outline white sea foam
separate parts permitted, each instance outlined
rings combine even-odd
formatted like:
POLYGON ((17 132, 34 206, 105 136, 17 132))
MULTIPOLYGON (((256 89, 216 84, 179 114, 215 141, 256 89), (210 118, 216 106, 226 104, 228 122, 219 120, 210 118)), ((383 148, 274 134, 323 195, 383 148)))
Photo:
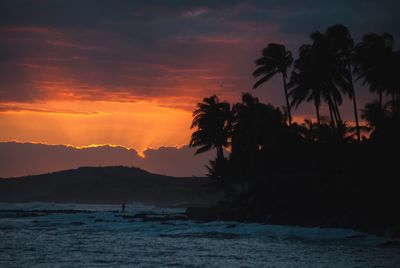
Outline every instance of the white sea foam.
POLYGON ((164 266, 227 267, 400 267, 400 257, 399 250, 378 247, 386 239, 370 235, 364 236, 352 230, 340 229, 310 228, 275 225, 249 224, 230 222, 218 222, 198 223, 190 221, 172 220, 143 221, 132 216, 138 213, 144 213, 151 216, 160 217, 182 213, 183 209, 168 209, 138 204, 127 204, 125 213, 119 212, 121 205, 99 205, 32 203, 8 204, 0 203, 0 248, 0 267, 74 267, 78 266, 133 267, 164 266), (17 210, 32 211, 39 214, 21 216, 20 212, 7 212, 4 210, 17 210), (44 210, 74 210, 72 213, 39 213, 44 210))

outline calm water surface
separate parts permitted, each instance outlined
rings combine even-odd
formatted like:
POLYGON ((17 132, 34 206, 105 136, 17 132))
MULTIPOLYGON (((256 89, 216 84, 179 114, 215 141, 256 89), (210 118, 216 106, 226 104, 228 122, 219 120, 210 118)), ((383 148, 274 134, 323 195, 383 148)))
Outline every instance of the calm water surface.
POLYGON ((128 204, 125 213, 118 212, 119 206, 109 205, 90 205, 34 203, 24 204, 0 204, 0 267, 163 267, 167 266, 190 267, 400 267, 400 248, 384 248, 379 245, 388 239, 374 236, 366 236, 350 230, 310 228, 255 224, 245 224, 229 222, 196 223, 191 221, 171 220, 144 221, 131 217, 138 213, 145 213, 157 217, 182 213, 183 209, 166 209, 132 204, 128 204), (66 213, 36 213, 44 209, 59 210, 86 210, 81 212, 73 211, 66 213), (24 210, 24 213, 8 211, 4 210, 24 210), (27 211, 37 211, 28 215, 27 211))

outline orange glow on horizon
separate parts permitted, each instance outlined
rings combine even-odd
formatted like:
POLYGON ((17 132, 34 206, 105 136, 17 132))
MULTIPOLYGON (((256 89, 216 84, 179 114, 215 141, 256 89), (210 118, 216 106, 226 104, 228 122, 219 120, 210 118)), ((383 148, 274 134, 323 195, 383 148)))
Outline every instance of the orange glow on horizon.
POLYGON ((157 148, 163 146, 181 146, 189 143, 190 133, 191 112, 180 109, 160 106, 157 101, 140 101, 132 103, 124 102, 86 101, 49 101, 45 103, 14 103, 3 105, 0 115, 0 123, 2 130, 0 134, 0 141, 6 141, 17 140, 23 142, 33 142, 49 144, 63 144, 70 145, 76 148, 93 147, 103 145, 118 146, 133 148, 141 153, 148 148, 157 148))

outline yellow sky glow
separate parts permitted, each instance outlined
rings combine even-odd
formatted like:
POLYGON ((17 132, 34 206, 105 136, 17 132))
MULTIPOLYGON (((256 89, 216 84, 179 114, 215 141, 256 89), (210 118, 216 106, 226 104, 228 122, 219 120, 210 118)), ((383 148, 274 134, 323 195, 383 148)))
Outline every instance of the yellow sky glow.
POLYGON ((5 105, 0 113, 0 141, 6 141, 15 140, 23 142, 40 142, 50 144, 68 144, 76 147, 97 144, 113 144, 136 149, 139 153, 148 148, 157 148, 161 146, 180 146, 188 143, 190 135, 191 112, 179 109, 171 108, 158 101, 118 102, 70 100, 66 101, 55 101, 40 103, 9 103, 5 105))

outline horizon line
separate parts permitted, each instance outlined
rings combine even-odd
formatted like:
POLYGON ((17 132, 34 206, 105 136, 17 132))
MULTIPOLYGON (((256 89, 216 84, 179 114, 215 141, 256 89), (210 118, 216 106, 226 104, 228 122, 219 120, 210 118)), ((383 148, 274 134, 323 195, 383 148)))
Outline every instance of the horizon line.
POLYGON ((159 150, 163 148, 173 148, 178 150, 183 148, 184 147, 189 146, 189 144, 178 145, 172 146, 164 146, 162 145, 156 148, 154 148, 150 146, 145 148, 144 150, 140 151, 135 148, 122 145, 112 144, 96 144, 82 145, 62 144, 60 143, 58 144, 42 142, 29 141, 11 140, 0 140, 0 144, 3 143, 29 144, 39 145, 54 146, 62 146, 80 150, 92 148, 110 147, 113 148, 121 148, 125 149, 129 151, 131 150, 135 151, 137 155, 141 158, 146 158, 144 152, 150 150, 159 150))

